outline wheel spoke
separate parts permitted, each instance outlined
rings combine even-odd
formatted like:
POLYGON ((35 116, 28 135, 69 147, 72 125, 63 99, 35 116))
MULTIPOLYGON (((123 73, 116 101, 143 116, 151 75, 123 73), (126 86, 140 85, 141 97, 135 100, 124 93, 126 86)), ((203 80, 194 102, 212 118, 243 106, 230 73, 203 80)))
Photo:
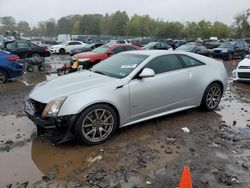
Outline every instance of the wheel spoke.
POLYGON ((92 138, 94 139, 97 131, 95 130, 97 129, 93 129, 94 131, 92 138))
POLYGON ((90 131, 86 133, 87 136, 95 131, 96 130, 92 129, 90 131))
POLYGON ((104 109, 100 117, 100 119, 101 121, 105 113, 105 111, 104 109))
POLYGON ((95 115, 97 119, 99 119, 98 112, 98 110, 95 110, 95 115))
POLYGON ((103 122, 104 123, 105 122, 113 116, 109 115, 103 122))
POLYGON ((84 124, 83 127, 85 127, 85 128, 93 126, 93 124, 84 124))
POLYGON ((87 119, 91 121, 92 124, 93 122, 93 120, 88 116, 87 115, 87 119))

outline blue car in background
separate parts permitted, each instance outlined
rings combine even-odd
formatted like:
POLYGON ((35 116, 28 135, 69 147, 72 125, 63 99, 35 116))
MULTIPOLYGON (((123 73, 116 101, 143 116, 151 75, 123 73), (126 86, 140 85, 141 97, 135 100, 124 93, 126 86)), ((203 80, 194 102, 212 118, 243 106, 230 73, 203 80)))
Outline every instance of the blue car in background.
POLYGON ((20 59, 17 55, 11 54, 8 52, 1 50, 0 51, 0 84, 4 83, 9 79, 21 76, 23 73, 23 65, 20 61, 20 59))

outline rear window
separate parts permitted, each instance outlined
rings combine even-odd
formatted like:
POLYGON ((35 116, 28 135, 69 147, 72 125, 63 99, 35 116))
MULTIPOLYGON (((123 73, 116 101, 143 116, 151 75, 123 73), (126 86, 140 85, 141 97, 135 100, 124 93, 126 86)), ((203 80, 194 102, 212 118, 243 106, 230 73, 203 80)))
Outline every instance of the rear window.
POLYGON ((15 49, 15 42, 11 42, 13 43, 7 43, 6 45, 6 49, 12 50, 10 49, 15 49))
POLYGON ((197 60, 186 55, 179 55, 182 60, 184 63, 186 67, 190 67, 203 65, 205 64, 197 60))

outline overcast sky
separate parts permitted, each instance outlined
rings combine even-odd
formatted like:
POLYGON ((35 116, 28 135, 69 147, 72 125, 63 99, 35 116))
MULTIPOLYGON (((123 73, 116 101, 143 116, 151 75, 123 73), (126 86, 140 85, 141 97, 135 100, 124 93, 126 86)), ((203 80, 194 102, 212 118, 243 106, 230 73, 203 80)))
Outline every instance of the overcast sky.
POLYGON ((243 11, 250 7, 250 0, 0 0, 0 17, 7 16, 12 16, 18 21, 23 20, 27 21, 34 26, 38 21, 46 20, 50 18, 55 18, 56 20, 63 16, 74 14, 101 13, 99 14, 112 13, 118 10, 125 10, 129 16, 136 14, 143 15, 147 14, 154 18, 159 18, 165 21, 199 21, 203 19, 211 21, 221 21, 229 25, 233 24, 233 17, 234 15, 243 11))

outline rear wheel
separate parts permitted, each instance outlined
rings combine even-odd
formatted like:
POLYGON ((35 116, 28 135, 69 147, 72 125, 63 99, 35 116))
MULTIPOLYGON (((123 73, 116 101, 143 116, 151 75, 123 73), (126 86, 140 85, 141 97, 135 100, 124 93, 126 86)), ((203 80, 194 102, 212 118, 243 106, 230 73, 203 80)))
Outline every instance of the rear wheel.
POLYGON ((0 69, 0 84, 5 83, 6 82, 8 78, 7 74, 4 70, 0 69))
POLYGON ((34 70, 34 69, 32 65, 28 65, 30 66, 27 66, 27 71, 29 72, 33 72, 34 70))
POLYGON ((45 65, 41 64, 43 65, 39 65, 38 68, 38 70, 42 72, 45 71, 45 65))
POLYGON ((204 110, 211 111, 215 109, 219 105, 222 95, 222 88, 220 84, 216 83, 211 83, 207 88, 204 94, 202 99, 201 106, 204 110))
POLYGON ((108 105, 104 104, 97 104, 92 106, 91 106, 82 112, 76 123, 75 129, 75 133, 78 140, 82 143, 84 143, 88 145, 94 145, 99 144, 104 142, 112 136, 118 126, 118 118, 113 108, 108 105))
POLYGON ((59 48, 59 54, 65 54, 65 49, 61 48, 60 50, 59 48))

